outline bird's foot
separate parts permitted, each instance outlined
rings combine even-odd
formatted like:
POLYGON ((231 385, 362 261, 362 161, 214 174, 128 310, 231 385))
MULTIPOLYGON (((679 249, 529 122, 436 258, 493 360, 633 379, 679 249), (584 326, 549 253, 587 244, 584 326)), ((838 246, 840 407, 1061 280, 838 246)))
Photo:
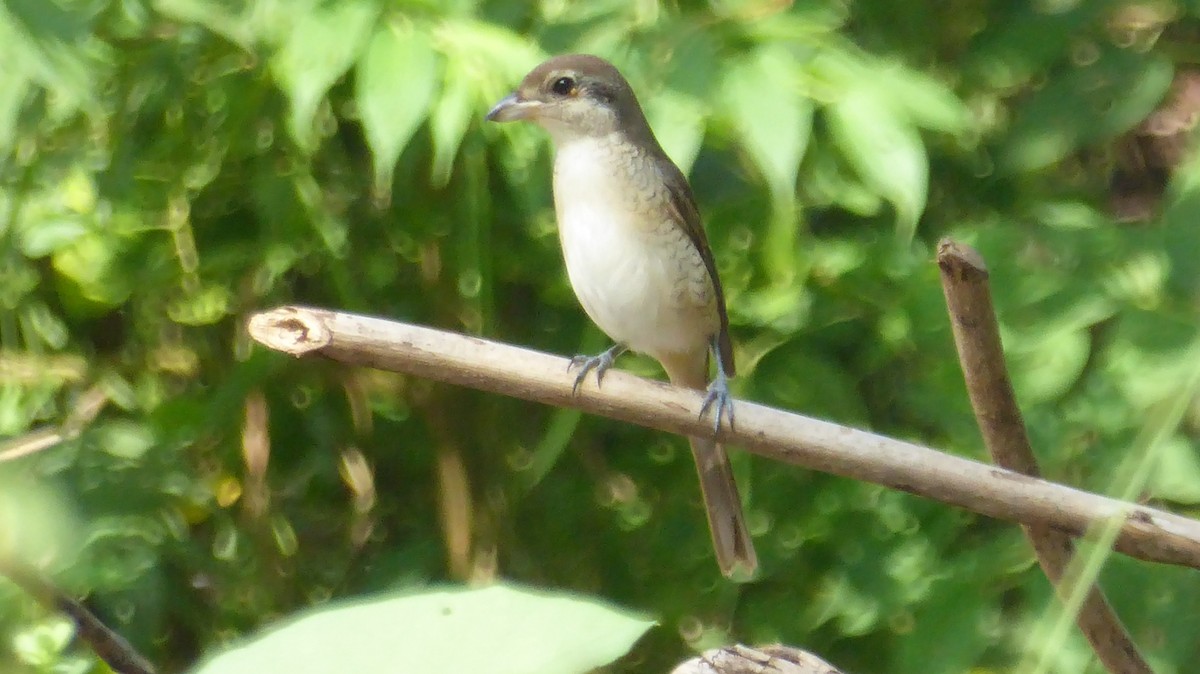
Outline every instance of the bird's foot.
POLYGON ((594 356, 577 355, 572 357, 568 365, 568 371, 576 367, 581 368, 573 383, 573 394, 577 394, 580 386, 593 369, 596 373, 597 386, 599 387, 605 374, 615 361, 626 349, 623 345, 617 344, 598 355, 594 356))
POLYGON ((699 415, 702 419, 710 408, 714 408, 714 421, 713 425, 714 433, 719 432, 722 418, 727 418, 730 430, 734 429, 734 414, 733 399, 730 393, 728 380, 725 374, 719 371, 708 387, 699 415))

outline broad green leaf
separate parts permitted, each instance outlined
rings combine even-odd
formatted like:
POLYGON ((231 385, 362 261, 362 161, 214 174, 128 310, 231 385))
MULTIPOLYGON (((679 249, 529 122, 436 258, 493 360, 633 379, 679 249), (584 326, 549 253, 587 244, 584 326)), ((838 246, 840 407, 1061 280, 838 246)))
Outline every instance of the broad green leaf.
POLYGON ((1087 144, 1115 137, 1139 123, 1157 106, 1170 86, 1174 71, 1172 63, 1162 55, 1133 53, 1113 48, 1101 54, 1095 61, 1067 69, 1051 79, 1033 93, 1019 108, 1006 144, 1001 154, 1002 165, 1013 171, 1026 171, 1047 167, 1087 144))
POLYGON ((704 106, 698 101, 688 95, 672 91, 664 91, 646 101, 646 114, 657 138, 666 153, 685 175, 689 173, 702 145, 705 128, 704 106))
POLYGON ((1084 330, 1064 330, 1044 337, 1036 345, 1021 351, 1006 349, 1014 387, 1022 403, 1026 405, 1034 405, 1053 401, 1067 391, 1077 380, 1087 361, 1091 343, 1088 333, 1084 330))
POLYGON ((526 73, 545 58, 544 54, 530 38, 520 33, 483 22, 463 20, 448 20, 438 25, 431 33, 438 50, 465 65, 467 77, 476 81, 481 88, 499 85, 501 89, 490 93, 497 96, 512 90, 526 73))
POLYGON ((228 12, 224 3, 207 0, 154 0, 154 10, 166 17, 185 23, 196 23, 244 48, 251 48, 259 37, 254 34, 254 23, 245 21, 245 17, 228 12))
POLYGON ((1158 459, 1148 485, 1150 495, 1156 498, 1191 505, 1200 504, 1200 458, 1193 443, 1184 437, 1175 435, 1163 440, 1158 449, 1158 459))
POLYGON ((100 425, 92 430, 94 441, 101 450, 123 460, 135 461, 143 457, 155 444, 155 438, 151 429, 141 424, 130 421, 115 420, 100 425))
POLYGON ((55 252, 71 244, 89 232, 90 227, 80 217, 65 214, 60 216, 24 223, 19 233, 19 243, 22 253, 29 258, 38 258, 55 252))
POLYGON ((772 218, 767 231, 764 247, 768 269, 776 282, 789 285, 797 272, 795 257, 798 213, 795 196, 797 174, 811 133, 813 106, 800 90, 793 58, 783 48, 763 47, 734 65, 726 72, 722 87, 723 104, 737 131, 742 144, 768 183, 772 198, 772 218))
POLYGON ((31 89, 29 79, 24 72, 14 67, 0 68, 0 155, 4 154, 15 144, 18 134, 17 122, 20 111, 31 89))
POLYGON ((4 45, 3 67, 36 82, 54 94, 48 106, 52 120, 61 121, 81 108, 92 109, 96 102, 95 87, 105 79, 109 53, 102 44, 90 37, 88 13, 70 10, 57 3, 34 0, 9 0, 0 5, 0 45, 4 45))
POLYGON ((102 305, 114 306, 124 302, 132 291, 133 279, 116 268, 123 243, 118 239, 97 233, 90 233, 78 238, 69 245, 56 250, 52 257, 54 267, 62 276, 75 281, 82 299, 102 305))
POLYGON ((57 350, 65 348, 69 339, 69 329, 59 316, 54 313, 46 304, 39 302, 31 302, 24 307, 21 318, 24 331, 28 334, 35 334, 41 339, 43 343, 57 350))
POLYGON ((868 82, 859 81, 852 84, 839 99, 828 106, 829 125, 833 138, 847 160, 865 182, 893 205, 897 215, 897 231, 904 241, 912 238, 926 202, 928 174, 928 162, 924 147, 916 131, 904 115, 889 105, 889 100, 868 82))
POLYGON ((762 48, 729 68, 723 81, 722 102, 737 130, 742 143, 778 198, 791 197, 794 191, 799 165, 810 136, 813 106, 800 91, 791 57, 782 49, 762 48))
POLYGON ((477 110, 467 69, 456 59, 451 59, 445 71, 445 79, 441 95, 434 108, 430 121, 430 129, 434 154, 431 173, 431 180, 435 186, 444 186, 450 179, 455 158, 471 121, 477 110))
POLYGON ((378 6, 369 0, 342 0, 338 2, 305 7, 303 13, 296 17, 286 33, 280 48, 271 58, 271 71, 289 101, 288 127, 293 138, 303 150, 314 151, 317 143, 314 121, 318 105, 333 84, 347 72, 363 47, 369 31, 379 12, 378 6))
POLYGON ((167 309, 168 316, 174 321, 186 325, 208 325, 222 319, 228 314, 231 297, 229 289, 219 284, 210 284, 169 303, 167 309))
POLYGON ((376 195, 383 196, 389 194, 396 161, 422 122, 427 118, 438 80, 438 61, 428 36, 410 23, 402 24, 390 22, 378 28, 357 67, 355 96, 368 144, 372 153, 376 195))
POLYGON ((874 79, 887 91, 894 109, 903 112, 917 127, 953 134, 961 134, 969 130, 972 122, 970 112, 948 86, 926 74, 898 64, 880 65, 874 79))
POLYGON ((583 674, 607 664, 628 651, 634 643, 654 622, 643 617, 578 597, 497 585, 482 589, 433 591, 344 604, 311 612, 215 657, 194 671, 198 674, 233 674, 275 671, 297 674, 335 672, 409 672, 434 673, 485 672, 489 674, 583 674))
POLYGON ((434 152, 431 179, 435 185, 444 185, 449 179, 458 150, 473 119, 481 118, 491 104, 513 89, 520 80, 543 56, 529 39, 514 32, 476 21, 446 21, 436 27, 432 34, 438 51, 448 55, 441 94, 436 103, 429 122, 434 152))
POLYGON ((69 498, 54 488, 53 481, 42 475, 36 478, 22 470, 12 468, 18 464, 0 464, 0 566, 11 568, 14 562, 41 570, 52 570, 76 557, 80 538, 77 519, 71 510, 69 498))

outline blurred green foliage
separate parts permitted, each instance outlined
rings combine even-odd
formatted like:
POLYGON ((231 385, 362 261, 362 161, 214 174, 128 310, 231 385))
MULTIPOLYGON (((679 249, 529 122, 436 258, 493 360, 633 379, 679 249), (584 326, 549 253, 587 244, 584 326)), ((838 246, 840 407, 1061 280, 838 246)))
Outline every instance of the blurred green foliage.
MULTIPOLYGON (((1049 654, 1052 672, 1099 671, 1079 636, 1047 643, 1038 618, 1056 605, 1017 528, 875 486, 735 456, 763 566, 760 579, 742 587, 721 580, 712 559, 691 463, 682 440, 600 419, 394 375, 271 354, 252 347, 241 329, 249 312, 293 302, 385 315, 568 355, 604 346, 566 285, 552 221, 549 143, 536 129, 485 126, 481 115, 545 55, 580 50, 611 58, 631 79, 664 146, 692 178, 729 299, 742 397, 979 457, 982 452, 955 357, 931 251, 948 234, 976 246, 988 260, 1014 379, 1046 476, 1091 490, 1133 494, 1191 514, 1200 500, 1199 424, 1192 373, 1198 350, 1200 164, 1185 152, 1168 167, 1124 159, 1200 45, 1200 3, 1181 0, 1063 0, 952 2, 714 0, 705 2, 512 0, 3 0, 0 4, 0 438, 0 556, 41 567, 170 672, 232 638, 321 601, 439 582, 497 577, 596 596, 661 620, 621 666, 622 671, 665 672, 690 650, 729 641, 793 643, 855 672, 1010 672, 1029 653, 1049 654), (104 409, 58 445, 12 459, 36 432, 75 420, 98 395, 104 409), (1147 208, 1128 218, 1129 182, 1150 184, 1147 208), (1150 423, 1157 442, 1134 442, 1150 423)), ((1200 653, 1200 589, 1193 572, 1112 558, 1101 576, 1116 608, 1161 672, 1184 672, 1200 653)), ((83 671, 90 656, 27 596, 0 580, 0 670, 20 672, 83 671)), ((621 366, 654 377, 654 364, 628 355, 621 366)), ((1189 116, 1174 142, 1190 148, 1189 116)))

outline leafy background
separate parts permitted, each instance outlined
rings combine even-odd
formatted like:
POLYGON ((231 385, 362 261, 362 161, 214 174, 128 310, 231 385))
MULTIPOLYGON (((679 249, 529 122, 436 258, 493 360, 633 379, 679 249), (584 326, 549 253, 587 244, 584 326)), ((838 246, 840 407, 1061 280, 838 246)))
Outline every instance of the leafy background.
MULTIPOLYGON (((663 673, 692 650, 729 641, 793 643, 854 672, 1010 672, 1035 653, 1055 672, 1098 671, 1080 637, 1051 638, 1041 619, 1056 605, 1017 528, 881 488, 736 455, 763 573, 745 586, 721 581, 710 553, 689 455, 681 440, 597 418, 381 372, 290 359, 252 347, 241 329, 248 313, 291 301, 387 316, 565 354, 597 351, 605 341, 580 312, 562 273, 549 194, 550 147, 538 129, 483 124, 483 113, 545 55, 582 50, 611 58, 631 79, 662 142, 694 183, 729 299, 743 397, 981 458, 931 258, 937 239, 950 234, 979 248, 989 263, 1015 383, 1046 475, 1062 482, 1193 511, 1200 498, 1197 407, 1200 171, 1187 152, 1195 120, 1200 3, 1168 0, 635 2, 358 0, 4 0, 0 12, 0 430, 0 555, 45 569, 168 672, 184 668, 229 639, 331 598, 499 578, 580 593, 656 616, 660 622, 614 670, 663 673), (62 423, 66 440, 16 458, 22 447, 62 423)), ((1101 578, 1119 613, 1161 672, 1186 671, 1199 654, 1200 589, 1193 572, 1112 558, 1101 578)), ((55 619, 9 583, 0 582, 1 670, 18 672, 87 671, 94 662, 55 619)), ((621 366, 658 377, 654 363, 627 356, 621 366)))

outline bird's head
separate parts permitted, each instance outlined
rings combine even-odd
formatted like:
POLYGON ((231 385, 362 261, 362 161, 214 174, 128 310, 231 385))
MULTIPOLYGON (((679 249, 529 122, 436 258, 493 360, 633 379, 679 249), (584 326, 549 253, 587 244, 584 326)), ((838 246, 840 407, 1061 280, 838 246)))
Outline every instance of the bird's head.
POLYGON ((485 118, 490 121, 502 122, 526 120, 537 123, 548 131, 556 143, 587 137, 602 137, 617 131, 637 132, 646 127, 644 116, 629 83, 612 64, 596 56, 574 54, 554 57, 533 69, 522 81, 517 90, 497 103, 485 118))

